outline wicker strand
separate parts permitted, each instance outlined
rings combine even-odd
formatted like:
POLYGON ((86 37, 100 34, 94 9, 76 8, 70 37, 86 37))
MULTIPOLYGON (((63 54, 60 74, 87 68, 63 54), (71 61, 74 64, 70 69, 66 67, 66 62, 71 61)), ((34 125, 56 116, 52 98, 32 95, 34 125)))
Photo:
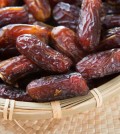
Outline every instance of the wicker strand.
POLYGON ((99 89, 95 88, 94 89, 90 91, 96 100, 97 107, 101 107, 103 103, 103 99, 101 93, 97 90, 99 89))
POLYGON ((14 109, 15 104, 15 100, 11 100, 10 103, 10 107, 9 116, 9 120, 12 120, 14 109))
POLYGON ((51 102, 52 109, 53 113, 53 118, 57 119, 61 119, 62 115, 62 110, 61 109, 60 102, 58 101, 53 101, 55 102, 51 102))
POLYGON ((10 100, 8 99, 6 99, 5 104, 3 111, 3 119, 6 120, 8 119, 7 114, 8 116, 8 109, 10 100))
POLYGON ((25 129, 21 126, 17 120, 14 120, 15 123, 26 133, 27 133, 25 129))

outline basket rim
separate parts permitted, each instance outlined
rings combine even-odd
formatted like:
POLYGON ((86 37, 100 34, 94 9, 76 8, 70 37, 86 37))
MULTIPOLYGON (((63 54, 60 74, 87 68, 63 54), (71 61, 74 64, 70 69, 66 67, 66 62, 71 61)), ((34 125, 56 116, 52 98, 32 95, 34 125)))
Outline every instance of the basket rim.
MULTIPOLYGON (((7 110, 6 116, 9 117, 11 111, 11 107, 13 108, 12 111, 12 119, 30 120, 47 119, 54 118, 54 111, 55 109, 56 114, 61 114, 62 117, 64 117, 80 113, 96 108, 96 105, 97 103, 95 98, 91 92, 89 92, 88 95, 84 96, 81 96, 68 99, 57 101, 60 105, 60 107, 59 111, 57 111, 57 107, 54 107, 54 109, 53 108, 51 104, 53 102, 39 103, 31 102, 27 102, 15 101, 14 108, 12 102, 12 100, 9 100, 9 104, 7 110), (57 112, 61 112, 62 113, 57 113, 57 112)), ((119 79, 120 81, 120 75, 118 76, 106 83, 98 87, 97 86, 97 91, 99 91, 103 102, 104 103, 112 97, 120 93, 120 84, 119 79)), ((0 118, 3 118, 5 110, 6 99, 0 98, 0 118)))

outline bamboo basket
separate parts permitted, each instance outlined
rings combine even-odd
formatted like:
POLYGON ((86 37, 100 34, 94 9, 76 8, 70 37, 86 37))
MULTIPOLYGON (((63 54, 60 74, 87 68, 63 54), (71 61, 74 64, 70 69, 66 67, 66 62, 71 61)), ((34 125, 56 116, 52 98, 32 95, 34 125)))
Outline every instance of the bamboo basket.
POLYGON ((77 97, 69 99, 58 101, 46 103, 37 103, 23 102, 5 99, 0 98, 0 116, 1 120, 3 118, 6 120, 35 120, 44 119, 63 118, 67 116, 77 115, 75 114, 86 112, 87 110, 91 110, 97 107, 101 107, 103 103, 104 103, 109 100, 114 96, 120 93, 120 76, 117 76, 117 77, 106 83, 102 85, 95 89, 91 90, 92 91, 87 94, 89 95, 77 97))

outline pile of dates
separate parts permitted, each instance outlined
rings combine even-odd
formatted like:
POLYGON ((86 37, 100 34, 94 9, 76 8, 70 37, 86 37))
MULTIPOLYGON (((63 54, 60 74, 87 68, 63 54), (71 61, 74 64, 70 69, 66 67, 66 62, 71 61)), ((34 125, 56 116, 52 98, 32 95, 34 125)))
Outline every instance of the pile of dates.
POLYGON ((0 5, 0 97, 12 99, 20 101, 37 102, 45 102, 71 98, 73 97, 86 95, 91 89, 100 85, 119 75, 120 71, 120 0, 1 0, 0 5))

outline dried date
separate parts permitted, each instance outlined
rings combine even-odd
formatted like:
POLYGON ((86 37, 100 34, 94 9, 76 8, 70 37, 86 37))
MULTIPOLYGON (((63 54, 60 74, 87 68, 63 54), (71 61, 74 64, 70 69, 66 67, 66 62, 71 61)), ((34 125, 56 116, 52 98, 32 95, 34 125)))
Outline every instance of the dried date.
POLYGON ((24 23, 28 23, 28 14, 26 10, 22 7, 7 7, 5 8, 1 8, 0 11, 0 27, 2 27, 9 24, 15 24, 20 23, 18 24, 22 23, 20 24, 24 23))
POLYGON ((102 0, 84 0, 82 4, 81 10, 79 15, 78 26, 77 31, 79 39, 79 42, 84 50, 87 51, 95 51, 97 46, 98 46, 100 38, 101 28, 100 17, 101 1, 102 0))
POLYGON ((24 56, 20 55, 22 56, 17 56, 4 61, 0 62, 0 78, 5 82, 11 84, 15 83, 18 79, 22 78, 27 75, 30 74, 37 72, 41 71, 40 70, 40 68, 29 60, 24 56))
POLYGON ((24 34, 33 34, 38 37, 42 41, 47 43, 49 39, 50 33, 50 32, 47 28, 36 25, 20 24, 10 24, 12 25, 8 25, 0 29, 0 58, 2 58, 6 57, 5 53, 6 55, 7 53, 7 58, 9 58, 15 56, 17 55, 15 55, 13 55, 17 53, 18 56, 18 53, 19 54, 15 46, 16 44, 16 39, 19 35, 24 34), (8 53, 10 54, 8 56, 7 52, 8 53), (14 53, 13 52, 14 50, 14 53))
POLYGON ((65 26, 72 29, 76 31, 76 28, 78 20, 80 8, 74 5, 71 5, 67 3, 61 2, 57 4, 54 8, 53 12, 53 16, 54 20, 58 23, 57 24, 65 26))
POLYGON ((100 53, 90 55, 82 59, 76 66, 77 72, 78 70, 80 74, 81 73, 83 77, 89 79, 98 78, 113 74, 118 73, 120 72, 120 49, 113 49, 111 50, 106 51, 102 52, 98 52, 100 53))
POLYGON ((111 15, 107 15, 102 17, 101 19, 103 27, 109 29, 109 28, 120 27, 120 15, 113 14, 111 15))
POLYGON ((59 51, 70 58, 76 63, 77 62, 85 56, 85 54, 82 49, 80 50, 77 45, 78 45, 78 42, 76 34, 71 30, 70 29, 63 26, 59 26, 54 28, 53 29, 51 33, 51 39, 52 37, 54 47, 59 51))
POLYGON ((50 5, 48 1, 49 0, 24 0, 29 10, 37 20, 42 21, 46 21, 49 17, 50 19, 51 14, 51 10, 50 5))
POLYGON ((35 100, 41 102, 47 101, 51 101, 56 100, 69 98, 77 96, 86 95, 88 93, 89 89, 85 80, 81 75, 82 74, 76 73, 72 73, 70 74, 60 75, 44 77, 40 79, 32 81, 30 84, 29 83, 26 89, 27 93, 35 100))
POLYGON ((15 6, 17 2, 17 0, 0 0, 0 8, 6 7, 9 6, 15 6))
POLYGON ((10 99, 18 101, 20 101, 33 102, 34 100, 23 90, 19 89, 9 86, 8 86, 4 84, 0 84, 0 96, 1 98, 10 99))
POLYGON ((33 61, 36 64, 43 69, 50 71, 57 72, 64 72, 68 71, 72 64, 72 61, 67 57, 56 51, 40 40, 36 36, 28 34, 26 34, 19 36, 17 39, 16 46, 19 52, 24 55, 29 59, 33 61))
POLYGON ((116 48, 120 48, 120 27, 115 27, 117 28, 110 29, 106 31, 104 37, 100 43, 98 50, 106 50, 116 48))

